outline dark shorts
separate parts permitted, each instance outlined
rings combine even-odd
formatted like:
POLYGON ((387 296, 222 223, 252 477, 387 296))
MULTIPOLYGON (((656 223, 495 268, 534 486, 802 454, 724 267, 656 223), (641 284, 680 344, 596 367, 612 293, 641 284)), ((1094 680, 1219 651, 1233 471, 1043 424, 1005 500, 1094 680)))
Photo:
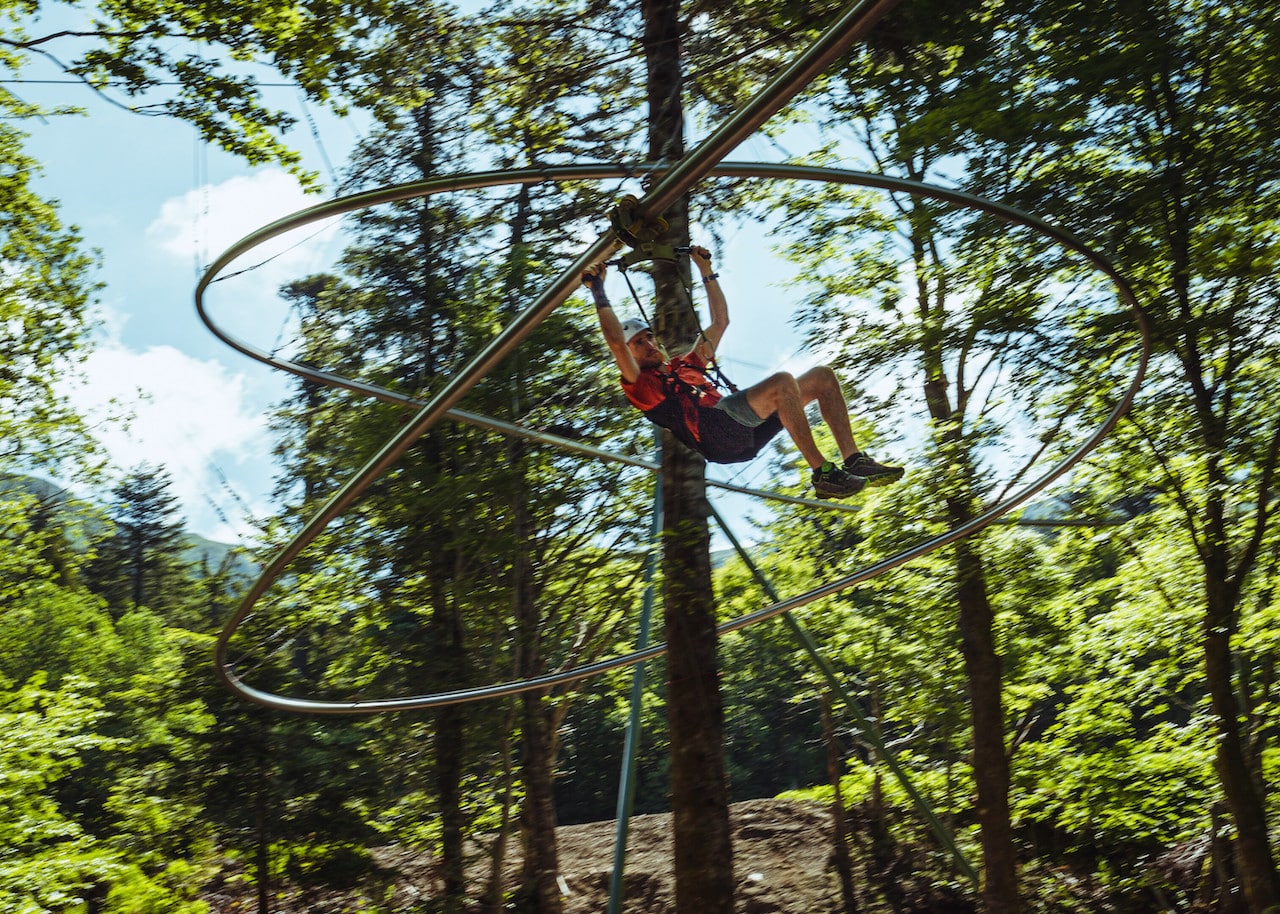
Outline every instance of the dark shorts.
POLYGON ((768 420, 758 416, 749 404, 745 390, 739 390, 723 398, 716 404, 715 408, 726 412, 740 424, 749 428, 755 428, 768 420))
POLYGON ((700 410, 699 419, 700 445, 698 449, 709 461, 716 463, 736 463, 751 460, 784 428, 776 413, 762 419, 755 415, 745 400, 744 392, 739 392, 722 400, 713 408, 700 410))

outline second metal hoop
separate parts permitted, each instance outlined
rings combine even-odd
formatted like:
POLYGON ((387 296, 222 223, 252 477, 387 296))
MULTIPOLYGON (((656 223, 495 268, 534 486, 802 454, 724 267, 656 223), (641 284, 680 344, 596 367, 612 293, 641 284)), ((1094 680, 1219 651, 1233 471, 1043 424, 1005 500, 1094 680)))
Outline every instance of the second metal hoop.
MULTIPOLYGON (((710 170, 710 177, 813 181, 870 187, 939 200, 965 208, 985 212, 1012 224, 1024 226, 1079 255, 1111 280, 1120 299, 1130 308, 1139 336, 1138 361, 1133 378, 1104 422, 1067 457, 1018 491, 972 520, 844 577, 722 624, 718 630, 723 634, 800 607, 863 582, 979 530, 1033 497, 1074 465, 1101 442, 1129 408, 1142 382, 1152 347, 1148 324, 1127 281, 1107 259, 1065 230, 1006 205, 947 188, 899 178, 838 169, 764 163, 721 163, 710 170)), ((204 294, 222 271, 236 259, 267 240, 310 223, 376 205, 424 197, 440 193, 504 185, 632 177, 656 169, 618 165, 594 165, 453 175, 344 197, 300 211, 246 236, 221 255, 200 280, 195 294, 198 315, 214 335, 250 358, 313 381, 416 407, 422 404, 404 395, 276 357, 223 331, 206 312, 204 294)), ((215 660, 219 674, 228 686, 249 700, 280 710, 326 714, 363 714, 441 706, 504 696, 570 682, 642 662, 666 651, 663 644, 560 672, 533 678, 418 696, 343 702, 293 698, 260 690, 241 681, 231 669, 226 656, 228 642, 263 593, 272 585, 291 556, 292 543, 263 573, 218 637, 215 660)), ((371 464, 353 489, 355 495, 374 480, 378 467, 371 464)))

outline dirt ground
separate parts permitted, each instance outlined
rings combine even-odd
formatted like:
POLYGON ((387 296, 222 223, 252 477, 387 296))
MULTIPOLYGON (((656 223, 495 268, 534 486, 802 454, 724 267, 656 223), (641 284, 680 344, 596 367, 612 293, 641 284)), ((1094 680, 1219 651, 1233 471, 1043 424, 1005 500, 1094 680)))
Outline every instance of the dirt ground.
MULTIPOLYGON (((783 800, 760 799, 731 805, 736 893, 734 914, 844 914, 838 874, 832 860, 832 816, 827 806, 783 800)), ((875 849, 863 810, 850 810, 854 910, 867 914, 974 914, 976 898, 952 877, 936 849, 892 847, 887 855, 875 849)), ((443 887, 437 861, 414 849, 386 846, 374 851, 372 873, 366 859, 360 875, 345 889, 332 885, 273 884, 268 891, 270 914, 356 914, 373 911, 395 914, 439 914, 443 887)), ((617 825, 608 821, 558 828, 557 840, 564 914, 607 914, 617 825)), ((673 914, 675 908, 670 814, 636 816, 630 824, 621 914, 673 914)), ((1062 864, 1047 875, 1043 868, 1028 876, 1025 898, 1048 888, 1051 892, 1028 910, 1077 912, 1171 910, 1176 907, 1160 893, 1130 892, 1126 902, 1088 873, 1074 873, 1062 864)), ((1200 887, 1209 848, 1193 843, 1173 849, 1154 863, 1153 877, 1179 898, 1200 899, 1189 910, 1239 914, 1240 904, 1216 903, 1215 886, 1200 887)), ((243 869, 229 867, 198 895, 214 914, 258 914, 256 883, 243 869)), ((476 844, 469 870, 468 914, 484 910, 481 900, 488 878, 488 857, 482 844, 476 844)), ((510 849, 506 863, 507 887, 514 887, 519 866, 518 849, 510 849)), ((1217 888, 1226 893, 1235 883, 1228 881, 1217 888)))
MULTIPOLYGON (((736 914, 821 914, 840 911, 839 887, 835 871, 828 863, 832 824, 829 812, 822 806, 775 800, 753 800, 731 806, 736 884, 736 914)), ((617 824, 608 821, 557 828, 557 843, 565 914, 604 914, 608 908, 617 824)), ((624 873, 622 914, 669 914, 675 910, 675 890, 671 856, 671 814, 635 816, 630 822, 624 873)), ((430 864, 389 853, 378 862, 400 873, 394 901, 405 910, 418 910, 440 888, 430 864)), ((518 855, 508 863, 513 873, 519 865, 518 855)), ((477 894, 483 880, 476 874, 477 894)))
MULTIPOLYGON (((734 914, 837 914, 843 910, 837 873, 831 862, 831 814, 825 806, 781 800, 752 800, 731 806, 736 893, 734 914)), ((612 821, 560 827, 557 834, 564 914, 605 914, 608 908, 616 826, 612 821)), ((631 819, 625 865, 623 914, 670 914, 676 909, 671 854, 671 815, 641 815, 631 819)), ((400 913, 436 911, 441 884, 433 861, 403 849, 384 848, 375 853, 375 861, 386 879, 380 909, 400 913)), ((282 889, 278 885, 272 893, 272 914, 342 914, 369 909, 354 900, 353 893, 324 889, 282 889)), ((209 887, 201 896, 217 914, 247 914, 258 911, 250 881, 231 879, 209 887)), ((922 898, 919 905, 907 905, 901 909, 940 914, 973 910, 922 898)), ((486 866, 481 854, 471 875, 474 887, 470 910, 479 910, 486 866)), ((507 862, 513 875, 520 863, 517 856, 507 862)), ((874 904, 863 911, 882 910, 874 904)))
MULTIPOLYGON (((731 809, 737 893, 735 909, 738 914, 816 914, 840 910, 838 879, 829 862, 832 823, 828 811, 818 806, 775 800, 759 800, 735 804, 731 809)), ((674 881, 671 864, 671 815, 638 816, 631 821, 625 869, 623 914, 664 914, 674 910, 674 881)), ((565 914, 596 914, 607 911, 616 825, 608 822, 564 827, 557 831, 558 849, 565 890, 565 914)))

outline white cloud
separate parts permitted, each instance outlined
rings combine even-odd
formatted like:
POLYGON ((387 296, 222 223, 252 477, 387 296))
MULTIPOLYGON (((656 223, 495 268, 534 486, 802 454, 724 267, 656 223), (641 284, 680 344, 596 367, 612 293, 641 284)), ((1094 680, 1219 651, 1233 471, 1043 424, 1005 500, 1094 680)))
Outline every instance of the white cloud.
MULTIPOLYGON (((281 334, 290 326, 291 312, 278 290, 284 285, 305 276, 331 270, 341 219, 335 216, 300 227, 251 248, 220 269, 217 281, 205 291, 204 312, 222 332, 253 347, 269 350, 277 348, 281 334)), ((263 169, 247 175, 233 177, 217 185, 206 185, 165 201, 146 231, 151 242, 177 261, 190 261, 194 251, 197 262, 206 266, 242 238, 285 217, 322 202, 318 197, 305 194, 294 177, 278 169, 263 169)))
MULTIPOLYGON (((201 264, 207 264, 245 236, 299 210, 318 204, 321 199, 305 193, 294 177, 279 169, 264 169, 248 175, 235 176, 217 185, 205 185, 164 201, 158 215, 147 228, 147 236, 164 251, 182 260, 188 260, 195 254, 201 264)), ((280 277, 291 277, 310 268, 318 245, 322 246, 336 230, 337 220, 329 219, 291 232, 263 244, 245 255, 247 262, 273 258, 265 284, 273 290, 280 277)))
POLYGON ((164 250, 185 259, 198 244, 221 252, 247 233, 308 204, 308 199, 293 177, 277 169, 268 169, 253 174, 236 176, 218 185, 204 185, 164 202, 157 217, 146 231, 164 250))
POLYGON ((271 442, 265 412, 268 404, 253 403, 247 378, 212 360, 200 361, 169 346, 154 346, 138 353, 113 340, 102 342, 84 364, 85 383, 67 391, 74 405, 93 423, 95 437, 101 442, 114 465, 125 471, 145 462, 166 469, 190 530, 218 540, 234 540, 251 532, 241 516, 245 513, 218 475, 221 470, 240 497, 258 514, 267 512, 266 489, 269 485, 271 442), (124 412, 133 414, 127 425, 108 417, 124 412))
MULTIPOLYGON (((84 383, 64 383, 64 393, 91 425, 114 467, 124 473, 143 463, 165 468, 189 531, 230 543, 253 535, 246 513, 261 518, 274 512, 269 497, 275 471, 267 413, 286 388, 285 376, 270 374, 265 382, 247 359, 244 371, 215 359, 201 360, 172 345, 152 345, 139 351, 122 341, 123 330, 134 317, 126 299, 103 306, 99 315, 102 333, 83 367, 84 383), (113 417, 131 415, 127 423, 113 417)), ((321 200, 303 192, 296 179, 279 169, 263 169, 216 184, 205 185, 164 201, 145 232, 152 250, 189 264, 194 254, 205 264, 247 234, 321 200)), ((222 317, 230 321, 234 332, 271 332, 280 322, 271 309, 281 307, 276 291, 280 283, 314 271, 336 229, 337 219, 315 224, 254 249, 229 269, 239 269, 268 260, 229 295, 219 283, 219 299, 227 299, 222 317)))

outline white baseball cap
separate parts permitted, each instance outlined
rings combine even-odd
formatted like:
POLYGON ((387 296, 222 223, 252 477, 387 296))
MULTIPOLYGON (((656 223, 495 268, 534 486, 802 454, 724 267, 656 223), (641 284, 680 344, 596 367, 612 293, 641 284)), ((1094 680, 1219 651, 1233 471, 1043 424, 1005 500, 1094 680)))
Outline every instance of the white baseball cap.
POLYGON ((624 338, 624 342, 628 343, 639 333, 651 330, 650 326, 642 320, 633 318, 623 321, 621 325, 624 338))

